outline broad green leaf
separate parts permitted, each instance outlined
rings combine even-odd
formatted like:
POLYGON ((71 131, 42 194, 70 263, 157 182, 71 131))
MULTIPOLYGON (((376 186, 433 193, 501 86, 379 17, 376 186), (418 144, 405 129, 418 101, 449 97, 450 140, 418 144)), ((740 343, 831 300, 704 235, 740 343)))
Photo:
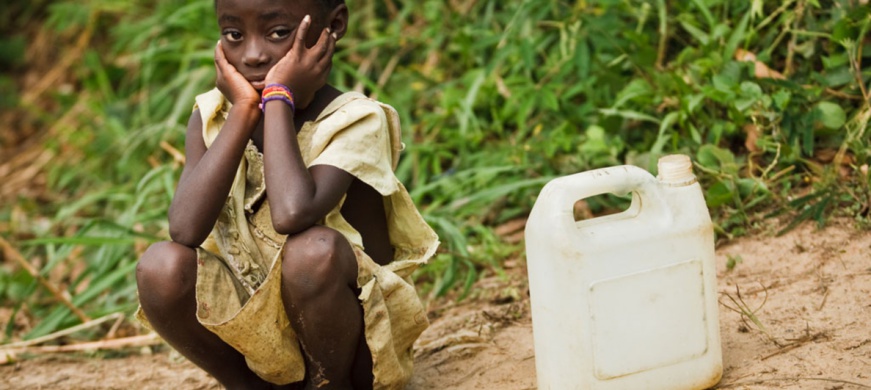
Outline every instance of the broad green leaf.
POLYGON ((705 192, 705 197, 706 205, 710 208, 715 208, 723 205, 733 200, 732 189, 723 182, 719 181, 708 188, 705 192))
POLYGON ((767 193, 767 187, 763 181, 753 178, 741 178, 736 181, 738 190, 742 198, 745 198, 755 193, 767 193))
POLYGON ((763 97, 762 91, 758 84, 747 81, 743 81, 740 86, 740 97, 735 101, 734 106, 740 111, 744 111, 753 105, 763 97))
POLYGON ((846 114, 844 110, 840 105, 827 101, 822 101, 816 104, 815 110, 818 112, 820 122, 823 126, 829 129, 840 129, 846 122, 846 114))
POLYGON ((689 98, 685 97, 686 101, 687 113, 691 114, 696 111, 696 110, 702 103, 705 97, 705 94, 694 94, 687 97, 689 98))
POLYGON ((776 92, 772 95, 774 103, 777 108, 782 111, 788 108, 791 98, 791 93, 785 89, 781 89, 776 92))
POLYGON ((615 102, 611 108, 614 109, 618 109, 624 105, 628 101, 633 100, 633 99, 651 94, 652 90, 649 83, 642 79, 638 78, 633 80, 622 90, 618 94, 615 102))
POLYGON ((724 173, 733 174, 737 173, 737 166, 734 155, 730 150, 717 147, 713 145, 707 144, 700 147, 696 157, 699 164, 709 169, 720 171, 724 173))

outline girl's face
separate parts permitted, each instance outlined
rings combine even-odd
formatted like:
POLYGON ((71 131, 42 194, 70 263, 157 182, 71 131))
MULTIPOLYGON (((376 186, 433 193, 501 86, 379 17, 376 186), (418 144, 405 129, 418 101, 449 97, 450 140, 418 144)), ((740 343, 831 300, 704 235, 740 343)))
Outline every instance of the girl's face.
POLYGON ((311 47, 316 43, 322 30, 327 26, 323 8, 314 0, 218 0, 216 4, 216 12, 221 33, 222 46, 227 60, 258 90, 262 90, 265 86, 263 82, 268 72, 292 47, 292 34, 300 24, 305 15, 311 15, 312 23, 306 38, 306 46, 311 47))

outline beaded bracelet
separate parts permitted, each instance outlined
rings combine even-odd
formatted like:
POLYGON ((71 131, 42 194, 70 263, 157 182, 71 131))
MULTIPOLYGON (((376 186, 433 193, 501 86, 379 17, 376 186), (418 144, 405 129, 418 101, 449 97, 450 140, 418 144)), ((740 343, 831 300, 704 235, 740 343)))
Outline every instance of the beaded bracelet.
POLYGON ((262 97, 260 106, 261 110, 265 112, 265 106, 268 101, 279 100, 284 102, 290 106, 291 110, 295 112, 295 107, 293 94, 289 87, 281 84, 271 84, 266 86, 262 93, 262 97))

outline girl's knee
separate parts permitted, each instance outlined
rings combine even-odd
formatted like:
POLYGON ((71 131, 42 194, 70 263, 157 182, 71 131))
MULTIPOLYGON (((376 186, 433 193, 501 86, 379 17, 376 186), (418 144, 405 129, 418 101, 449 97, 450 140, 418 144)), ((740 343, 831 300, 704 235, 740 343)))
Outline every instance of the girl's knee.
POLYGON ((350 244, 344 236, 331 228, 320 226, 315 226, 298 234, 288 237, 286 244, 282 268, 282 279, 286 287, 295 290, 297 294, 311 293, 316 294, 324 288, 336 285, 347 285, 356 281, 357 267, 355 254, 350 244))
POLYGON ((173 242, 160 242, 151 245, 142 256, 137 264, 136 271, 137 286, 141 297, 146 296, 161 299, 179 296, 184 291, 192 287, 196 279, 196 251, 192 249, 173 242))

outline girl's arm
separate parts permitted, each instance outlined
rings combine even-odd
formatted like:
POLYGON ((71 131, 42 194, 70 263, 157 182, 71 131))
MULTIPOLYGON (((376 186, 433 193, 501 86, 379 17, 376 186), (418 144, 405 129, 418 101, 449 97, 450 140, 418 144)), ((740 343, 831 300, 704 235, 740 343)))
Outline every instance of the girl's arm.
POLYGON ((260 118, 259 97, 255 90, 244 79, 224 58, 222 46, 218 43, 215 54, 218 79, 217 86, 233 104, 228 114, 227 121, 211 146, 207 150, 203 138, 203 125, 199 110, 193 112, 188 123, 185 142, 186 162, 169 210, 169 223, 170 237, 174 242, 193 248, 198 246, 204 241, 211 231, 225 202, 246 146, 260 118))
MULTIPOLYGON (((348 189, 354 179, 352 175, 338 168, 324 165, 307 168, 302 158, 297 140, 297 130, 294 124, 294 112, 288 105, 280 102, 267 102, 264 119, 264 154, 265 178, 270 204, 274 229, 280 234, 293 234, 311 227, 337 205, 348 189)), ((316 44, 308 50, 304 41, 311 23, 307 16, 296 31, 292 48, 284 58, 272 68, 266 78, 267 84, 276 83, 291 86, 298 108, 305 108, 311 101, 315 92, 324 86, 329 73, 336 37, 325 28, 316 44)))
POLYGON ((257 120, 256 111, 247 112, 235 104, 230 110, 226 124, 210 148, 206 148, 203 138, 202 120, 198 110, 192 114, 188 124, 185 144, 186 162, 169 210, 169 231, 171 239, 175 242, 193 248, 199 246, 211 231, 225 202, 249 138, 250 134, 249 128, 253 128, 257 120))

